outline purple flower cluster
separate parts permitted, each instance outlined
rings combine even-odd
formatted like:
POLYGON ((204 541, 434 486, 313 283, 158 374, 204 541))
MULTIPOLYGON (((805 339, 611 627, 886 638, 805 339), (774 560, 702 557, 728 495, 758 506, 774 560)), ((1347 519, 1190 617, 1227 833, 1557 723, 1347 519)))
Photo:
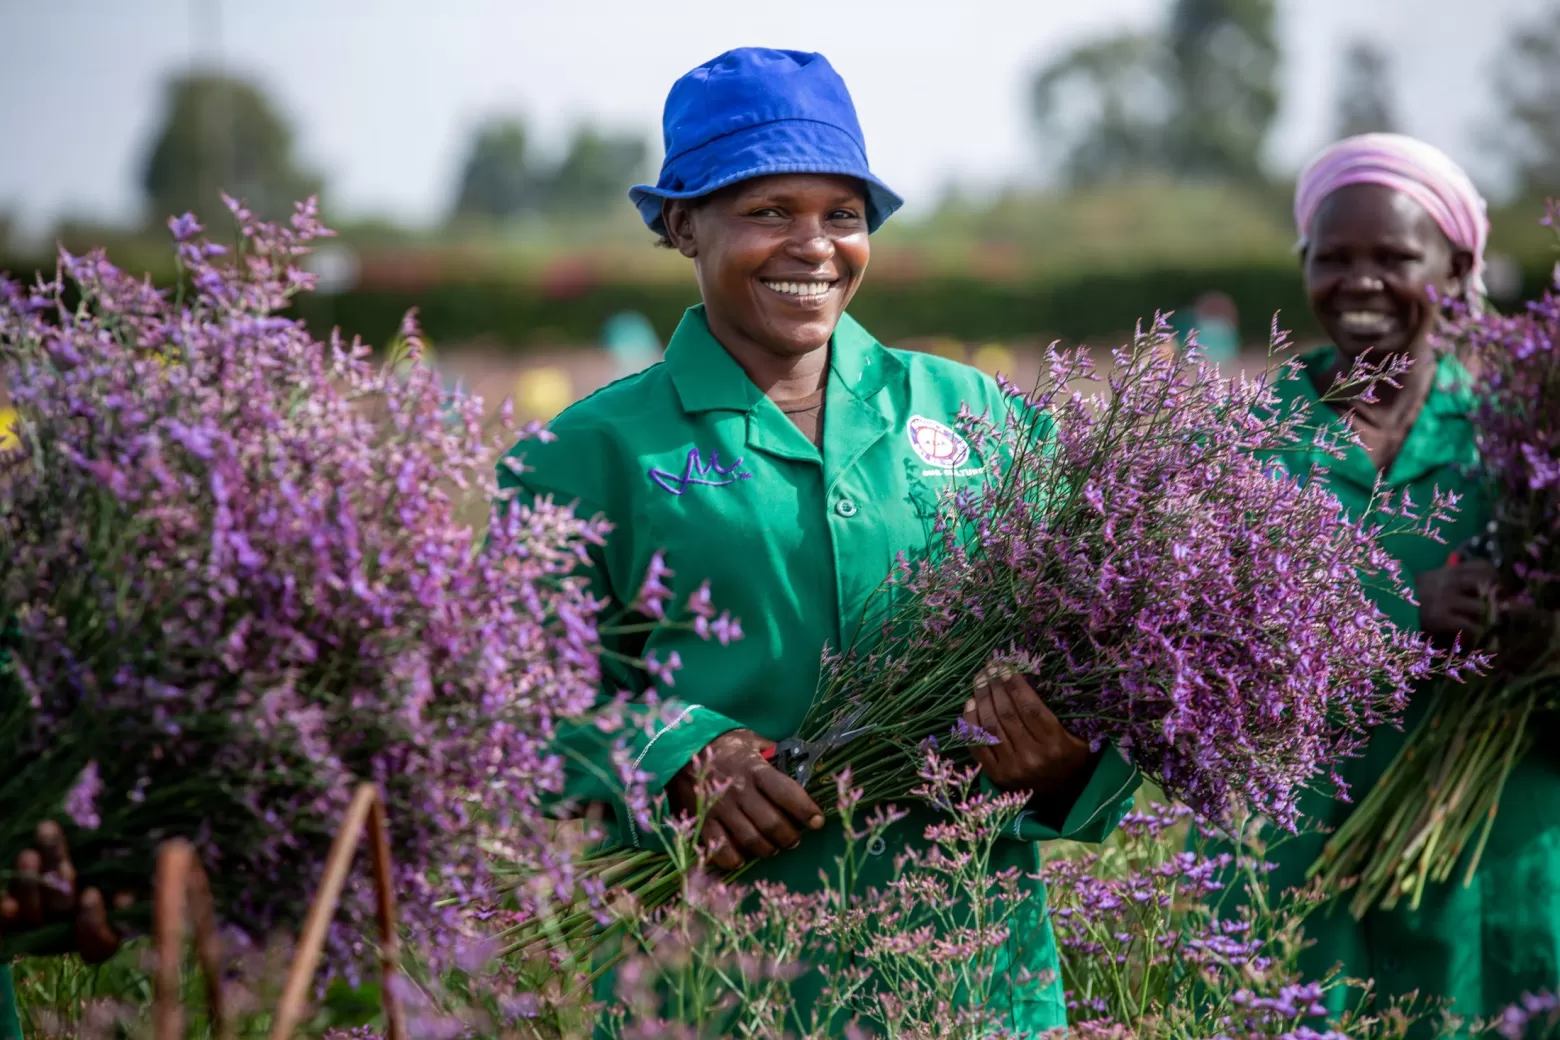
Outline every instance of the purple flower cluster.
POLYGON ((1160 1036, 1283 1037, 1292 1040, 1342 1040, 1326 1024, 1328 983, 1295 980, 1288 967, 1294 947, 1282 940, 1286 922, 1246 907, 1231 915, 1219 909, 1231 889, 1250 879, 1249 864, 1225 852, 1211 857, 1184 849, 1184 827, 1191 814, 1186 807, 1157 806, 1125 817, 1112 848, 1050 859, 1043 866, 1071 1017, 1082 1036, 1160 1036))
MULTIPOLYGON (((1316 430, 1299 404, 1281 407, 1272 378, 1228 380, 1198 357, 1165 349, 1171 334, 1162 319, 1115 354, 1104 394, 1086 395, 1077 388, 1099 378, 1086 351, 1051 352, 1049 375, 1032 394, 1005 384, 1011 405, 1005 416, 962 415, 961 427, 980 450, 1007 458, 1004 476, 946 497, 931 557, 900 568, 885 632, 909 634, 884 651, 916 665, 879 681, 848 657, 833 669, 830 688, 884 709, 885 718, 923 720, 904 706, 933 696, 906 691, 929 676, 957 683, 941 705, 948 722, 958 714, 968 680, 919 662, 954 659, 968 676, 992 656, 1028 676, 1058 717, 1097 746, 1111 740, 1169 793, 1214 818, 1238 800, 1292 828, 1299 788, 1323 778, 1335 760, 1358 752, 1370 728, 1399 716, 1412 683, 1433 672, 1438 660, 1422 636, 1396 629, 1366 594, 1370 584, 1407 592, 1395 562, 1381 547, 1382 529, 1348 519, 1320 472, 1291 479, 1274 461, 1284 452, 1337 452, 1343 445, 1316 430)), ((1431 534, 1453 504, 1439 498, 1432 503, 1390 502, 1399 529, 1431 534)), ((1300 377, 1293 363, 1280 376, 1300 377)))
MULTIPOLYGON (((0 703, 25 703, 34 718, 17 763, 71 749, 95 763, 71 796, 70 812, 101 823, 81 863, 115 863, 145 886, 152 842, 178 832, 197 840, 228 920, 255 935, 299 921, 355 783, 375 781, 387 798, 401 917, 424 950, 451 949, 462 910, 490 892, 485 840, 526 833, 537 792, 560 784, 560 765, 545 748, 552 721, 590 708, 599 686, 597 603, 574 571, 606 529, 549 502, 499 501, 483 534, 460 515, 464 500, 492 500, 491 460, 515 434, 488 435, 479 399, 445 389, 426 366, 380 369, 360 342, 318 342, 284 309, 313 282, 298 264, 323 229, 310 202, 277 227, 230 203, 240 233, 235 251, 203 239, 193 216, 171 221, 183 275, 177 293, 125 275, 100 254, 61 257, 58 275, 31 287, 0 279, 0 364, 21 421, 22 451, 0 475, 0 619, 10 619, 0 703)), ((363 877, 354 880, 332 936, 335 970, 371 955, 373 897, 363 877)), ((33 791, 43 813, 67 792, 33 791)))
POLYGON ((96 761, 88 763, 67 795, 63 806, 66 813, 80 828, 94 830, 100 826, 101 819, 97 811, 97 799, 102 790, 102 782, 99 768, 96 761))
MULTIPOLYGON (((1471 313, 1461 307, 1442 334, 1444 345, 1470 360, 1476 400, 1474 416, 1481 470, 1495 490, 1497 550, 1522 601, 1548 609, 1560 608, 1560 539, 1556 535, 1556 518, 1560 516, 1560 297, 1554 287, 1510 317, 1492 313, 1471 313)), ((1560 201, 1550 205, 1549 223, 1560 228, 1560 201)))
POLYGON ((1496 1019, 1494 1030, 1506 1040, 1520 1040, 1529 1035, 1530 1028, 1536 1028, 1535 1036, 1548 1036, 1553 1031, 1560 1031, 1560 998, 1550 992, 1536 995, 1526 993, 1520 1002, 1505 1009, 1496 1019))

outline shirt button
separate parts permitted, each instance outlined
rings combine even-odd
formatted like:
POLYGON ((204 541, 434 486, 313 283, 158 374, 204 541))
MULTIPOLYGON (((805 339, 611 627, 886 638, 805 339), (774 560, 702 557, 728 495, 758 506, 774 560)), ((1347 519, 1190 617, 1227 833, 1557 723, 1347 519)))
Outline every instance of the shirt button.
POLYGON ((855 503, 848 499, 842 499, 836 503, 835 511, 838 515, 845 518, 849 518, 853 516, 857 513, 857 507, 855 503))
POLYGON ((1383 958, 1382 965, 1383 971, 1389 974, 1398 972, 1401 967, 1400 961, 1395 957, 1389 955, 1383 958))
POLYGON ((880 835, 871 838, 867 844, 866 851, 873 856, 880 856, 886 851, 887 845, 885 839, 880 835))

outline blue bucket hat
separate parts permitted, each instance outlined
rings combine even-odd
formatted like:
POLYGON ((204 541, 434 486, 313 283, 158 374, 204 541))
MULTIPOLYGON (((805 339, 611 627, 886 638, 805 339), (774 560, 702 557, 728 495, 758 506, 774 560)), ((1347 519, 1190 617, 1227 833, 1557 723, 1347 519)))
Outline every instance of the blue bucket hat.
POLYGON ((684 75, 671 88, 663 115, 665 157, 657 185, 637 185, 628 193, 649 229, 663 235, 662 205, 665 199, 702 197, 739 181, 772 174, 807 173, 847 175, 865 182, 869 231, 875 231, 904 201, 871 173, 856 112, 843 80, 822 54, 762 48, 739 48, 727 52, 684 75))

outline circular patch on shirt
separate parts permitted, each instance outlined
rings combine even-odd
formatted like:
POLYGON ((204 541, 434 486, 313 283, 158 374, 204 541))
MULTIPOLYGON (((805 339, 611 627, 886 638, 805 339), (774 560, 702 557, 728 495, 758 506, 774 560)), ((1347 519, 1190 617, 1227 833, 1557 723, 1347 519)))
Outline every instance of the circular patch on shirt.
POLYGON ((969 459, 970 448, 964 439, 952 428, 935 420, 916 415, 911 417, 907 426, 907 432, 912 448, 918 457, 928 465, 942 468, 955 469, 969 459))

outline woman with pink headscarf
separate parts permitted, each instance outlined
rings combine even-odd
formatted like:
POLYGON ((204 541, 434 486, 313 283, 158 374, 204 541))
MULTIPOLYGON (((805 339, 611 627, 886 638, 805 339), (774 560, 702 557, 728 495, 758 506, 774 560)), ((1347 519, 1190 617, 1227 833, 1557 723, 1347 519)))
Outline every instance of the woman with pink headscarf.
MULTIPOLYGON (((1441 528, 1445 543, 1414 537, 1390 538, 1386 545, 1414 586, 1417 604, 1380 591, 1377 605, 1399 625, 1420 629, 1438 642, 1467 644, 1482 637, 1494 570, 1481 560, 1453 561, 1453 549, 1484 529, 1490 509, 1478 480, 1467 373, 1454 357, 1437 357, 1429 342, 1439 296, 1481 305, 1483 256, 1488 230, 1484 202, 1462 169, 1435 147, 1401 135, 1371 134, 1342 140, 1318 156, 1300 176, 1295 201, 1303 274, 1312 310, 1331 344, 1305 356, 1302 377, 1282 384, 1280 393, 1306 400, 1319 424, 1350 424, 1361 442, 1337 460, 1315 453, 1284 458, 1298 477, 1324 466, 1343 506, 1356 516, 1367 511, 1377 481, 1423 505, 1437 488, 1462 495, 1458 516, 1441 528), (1361 360, 1379 361, 1391 356, 1407 357, 1411 366, 1398 387, 1378 386, 1371 400, 1342 389, 1342 378, 1361 360)), ((1470 886, 1457 879, 1426 892, 1418 909, 1376 910, 1357 922, 1343 905, 1321 907, 1305 923, 1312 946, 1302 960, 1308 978, 1318 978, 1340 963, 1346 976, 1376 980, 1378 1001, 1418 990, 1422 997, 1446 999, 1454 1013, 1467 1018, 1492 1015, 1527 992, 1560 989, 1560 757, 1543 738, 1510 777, 1490 841, 1470 886)), ((1385 728, 1374 734, 1365 756, 1345 762, 1342 773, 1357 801, 1377 781, 1404 742, 1404 731, 1385 728)), ((1302 885, 1326 835, 1305 835, 1273 850, 1279 866, 1269 879, 1275 891, 1302 885)), ((1306 806, 1313 825, 1336 827, 1352 806, 1317 795, 1306 806)), ((1426 704, 1411 705, 1406 729, 1411 730, 1426 704)))

